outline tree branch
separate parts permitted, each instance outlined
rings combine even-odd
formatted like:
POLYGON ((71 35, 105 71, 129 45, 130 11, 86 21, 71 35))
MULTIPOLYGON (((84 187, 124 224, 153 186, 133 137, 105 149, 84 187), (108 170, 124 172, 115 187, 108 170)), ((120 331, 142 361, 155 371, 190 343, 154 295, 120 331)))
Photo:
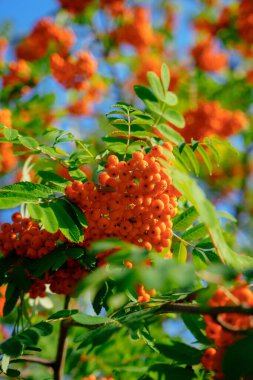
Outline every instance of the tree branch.
POLYGON ((232 306, 210 307, 206 307, 195 305, 189 304, 171 303, 169 302, 162 305, 158 308, 157 314, 173 313, 177 313, 200 314, 206 314, 216 316, 219 314, 224 313, 236 313, 249 315, 253 315, 253 308, 248 308, 240 306, 232 306))
POLYGON ((11 360, 11 363, 16 363, 27 362, 41 365, 45 366, 52 367, 54 366, 54 362, 49 361, 49 360, 33 356, 25 355, 18 359, 15 359, 11 360))
MULTIPOLYGON (((69 327, 64 323, 63 319, 60 324, 60 331, 59 335, 57 351, 55 361, 53 364, 54 374, 54 380, 62 380, 64 372, 64 368, 66 356, 67 346, 67 339, 68 329, 69 327)), ((68 309, 69 305, 70 298, 71 297, 67 296, 65 298, 64 309, 68 309)))

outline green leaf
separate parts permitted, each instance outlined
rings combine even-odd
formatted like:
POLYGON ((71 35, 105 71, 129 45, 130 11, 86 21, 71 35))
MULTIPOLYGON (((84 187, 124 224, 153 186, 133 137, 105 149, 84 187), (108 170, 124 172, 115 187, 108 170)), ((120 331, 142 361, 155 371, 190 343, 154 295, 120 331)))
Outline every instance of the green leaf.
POLYGON ((160 79, 157 74, 151 71, 147 73, 147 77, 151 87, 154 92, 156 96, 163 99, 164 97, 164 93, 162 85, 160 79))
POLYGON ((58 222, 59 228, 63 235, 67 237, 69 240, 77 243, 83 241, 83 231, 82 227, 77 218, 75 212, 74 214, 73 208, 69 205, 68 201, 60 197, 58 200, 50 203, 50 204, 58 222))
POLYGON ((183 233, 182 236, 183 239, 188 241, 192 241, 200 239, 208 235, 208 232, 206 227, 204 223, 200 223, 195 226, 194 226, 183 233))
POLYGON ((200 363, 201 355, 202 357, 203 352, 182 342, 172 340, 165 344, 157 344, 156 347, 160 352, 163 355, 168 358, 172 359, 178 363, 183 364, 192 365, 196 365, 200 363))
POLYGON ((210 176, 212 173, 212 165, 211 161, 206 152, 204 148, 199 144, 197 148, 197 150, 201 156, 208 169, 210 176))
POLYGON ((165 99, 163 100, 162 101, 166 104, 170 106, 174 106, 178 103, 178 99, 176 95, 172 92, 168 91, 165 96, 165 99))
POLYGON ((154 364, 149 367, 149 371, 156 372, 157 372, 164 375, 164 379, 167 380, 192 380, 196 379, 196 377, 194 371, 192 370, 186 369, 188 368, 175 367, 170 364, 164 363, 157 363, 155 364, 154 364))
POLYGON ((62 262, 67 260, 66 249, 67 251, 67 247, 65 244, 61 244, 63 245, 60 245, 51 252, 41 258, 36 260, 36 262, 32 261, 34 262, 29 263, 29 271, 32 275, 36 277, 40 277, 42 275, 48 270, 54 266, 58 266, 60 261, 62 262))
POLYGON ((78 313, 72 316, 72 317, 74 321, 80 324, 85 325, 96 325, 112 323, 115 322, 111 319, 106 317, 98 316, 87 315, 78 313))
POLYGON ((210 143, 207 143, 208 148, 211 150, 216 160, 218 165, 220 165, 221 159, 220 155, 216 148, 210 143))
POLYGON ((166 93, 169 87, 170 81, 170 74, 168 66, 164 63, 163 62, 161 69, 161 79, 162 83, 165 93, 166 93))
POLYGON ((51 207, 50 203, 48 204, 39 204, 41 205, 35 204, 29 204, 27 205, 27 209, 29 213, 32 218, 41 221, 41 222, 43 226, 48 232, 53 233, 57 232, 59 228, 58 222, 53 210, 51 207))
POLYGON ((173 219, 173 229, 176 231, 182 232, 184 231, 196 221, 198 217, 198 214, 196 210, 192 205, 191 207, 177 216, 173 219))
POLYGON ((197 176, 199 175, 199 169, 200 171, 199 163, 194 153, 191 148, 187 145, 185 145, 182 154, 182 156, 184 160, 188 160, 192 167, 194 171, 197 176))
POLYGON ((222 210, 218 210, 220 211, 217 211, 218 216, 225 219, 229 220, 235 223, 237 223, 237 219, 232 215, 226 211, 222 210))
POLYGON ((173 110, 167 110, 164 114, 164 118, 172 124, 178 128, 184 128, 185 124, 185 121, 182 115, 180 115, 177 111, 173 110))
POLYGON ((23 345, 17 337, 12 337, 1 344, 0 347, 1 351, 6 355, 10 356, 11 357, 16 357, 20 356, 23 350, 23 345))
POLYGON ((6 292, 6 300, 4 306, 3 315, 6 316, 11 313, 11 312, 14 308, 19 298, 20 292, 16 285, 10 282, 9 281, 6 292))
POLYGON ((8 377, 18 378, 20 375, 20 371, 15 369, 11 369, 9 368, 6 374, 7 374, 8 377))
POLYGON ((224 353, 223 365, 223 369, 225 373, 226 378, 230 380, 238 380, 242 378, 248 378, 249 375, 253 376, 252 346, 253 348, 253 335, 251 331, 248 336, 244 338, 239 340, 235 343, 227 348, 224 353))
POLYGON ((103 306, 103 303, 106 296, 109 290, 108 282, 104 282, 100 287, 100 288, 97 292, 93 300, 92 304, 94 311, 98 314, 100 313, 103 306))
POLYGON ((18 338, 23 345, 26 346, 32 345, 37 345, 39 339, 39 335, 37 331, 34 329, 30 328, 30 329, 25 330, 21 332, 18 336, 18 338))
POLYGON ((4 354, 2 358, 1 366, 2 368, 2 370, 5 374, 7 371, 9 366, 10 358, 8 355, 4 354))
POLYGON ((187 260, 187 250, 186 246, 182 243, 181 242, 173 245, 173 256, 177 262, 178 261, 180 263, 185 263, 187 260))
POLYGON ((33 203, 43 198, 47 198, 54 193, 54 190, 45 185, 32 183, 33 182, 20 182, 12 185, 8 185, 4 187, 0 188, 0 209, 14 208, 14 207, 18 206, 23 203, 33 203))
POLYGON ((78 313, 78 310, 74 309, 73 310, 69 310, 63 309, 65 310, 61 310, 53 314, 48 317, 48 320, 54 320, 66 318, 70 318, 69 317, 74 315, 78 313))
POLYGON ((189 314, 182 314, 181 317, 185 325, 199 343, 201 343, 205 345, 210 345, 210 341, 203 332, 205 328, 205 324, 202 317, 197 315, 189 314))
POLYGON ((39 143, 33 138, 31 137, 19 136, 19 138, 18 139, 21 144, 27 148, 31 150, 35 150, 39 147, 39 143))
POLYGON ((192 204, 201 217, 201 219, 206 226, 209 234, 216 248, 220 257, 223 257, 225 263, 239 270, 253 266, 253 260, 250 256, 236 254, 227 244, 224 238, 217 214, 215 209, 211 202, 206 197, 203 191, 192 178, 181 172, 175 168, 171 167, 170 172, 174 185, 192 204))
POLYGON ((68 257, 70 257, 74 259, 77 259, 84 255, 85 251, 84 248, 75 247, 71 247, 67 250, 66 254, 67 252, 68 257))
POLYGON ((40 336, 47 336, 51 334, 53 330, 53 329, 52 325, 44 321, 42 321, 38 323, 34 325, 33 324, 33 328, 37 330, 38 331, 40 336))
POLYGON ((157 101, 157 99, 156 97, 150 89, 146 87, 139 85, 135 85, 134 88, 135 93, 141 100, 145 101, 147 100, 155 102, 157 101))
POLYGON ((18 131, 14 129, 4 128, 3 130, 3 134, 5 138, 9 141, 12 141, 16 139, 18 135, 18 131))
POLYGON ((113 335, 121 328, 117 326, 116 325, 111 323, 112 324, 107 324, 104 326, 99 327, 94 330, 84 335, 77 337, 75 341, 81 342, 81 343, 78 347, 78 349, 88 348, 86 347, 91 344, 93 347, 101 345, 104 345, 111 337, 113 335))
POLYGON ((71 183, 71 182, 60 176, 52 172, 48 171, 38 171, 37 175, 38 174, 44 181, 50 182, 56 184, 65 188, 67 185, 71 183))
POLYGON ((184 140, 182 136, 176 131, 168 125, 166 124, 159 124, 156 128, 166 139, 176 144, 180 144, 184 142, 184 140))
POLYGON ((77 218, 81 225, 81 226, 86 227, 88 226, 88 223, 85 215, 80 208, 75 205, 69 201, 67 200, 69 204, 75 213, 77 218))

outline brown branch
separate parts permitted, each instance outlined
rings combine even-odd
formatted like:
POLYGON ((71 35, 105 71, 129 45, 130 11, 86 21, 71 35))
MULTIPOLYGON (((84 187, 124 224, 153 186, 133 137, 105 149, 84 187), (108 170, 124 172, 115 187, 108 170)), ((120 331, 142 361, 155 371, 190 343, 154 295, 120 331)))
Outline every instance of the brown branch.
MULTIPOLYGON (((64 372, 65 361, 66 359, 67 344, 68 326, 64 323, 63 319, 60 324, 60 331, 59 335, 57 351, 55 361, 53 364, 54 374, 54 380, 62 380, 64 372)), ((64 305, 64 309, 68 309, 69 305, 70 297, 66 296, 64 305)))
POLYGON ((224 313, 236 313, 240 314, 253 315, 253 308, 248 308, 240 306, 232 306, 210 307, 206 307, 188 304, 170 303, 169 302, 160 306, 157 310, 156 314, 175 313, 201 314, 206 314, 216 316, 219 314, 224 313))
POLYGON ((49 361, 49 360, 33 356, 25 355, 18 359, 15 359, 11 360, 11 363, 15 363, 26 362, 37 364, 45 366, 52 367, 54 366, 54 362, 49 361))
MULTIPOLYGON (((253 315, 253 307, 249 308, 244 307, 240 306, 234 306, 208 307, 200 306, 196 305, 179 303, 168 302, 159 306, 151 307, 147 304, 144 310, 148 310, 154 311, 154 315, 160 315, 172 313, 177 314, 186 314, 205 315, 209 315, 216 316, 223 313, 229 313, 227 314, 235 313, 247 315, 253 315)), ((93 330, 100 327, 104 326, 108 323, 102 323, 93 325, 81 324, 76 322, 71 318, 64 321, 67 328, 74 327, 81 327, 93 330)), ((112 322, 116 322, 120 326, 124 325, 124 320, 121 316, 121 321, 113 320, 112 318, 112 322)), ((141 311, 137 311, 138 313, 141 311)), ((134 314, 135 312, 131 313, 134 314)))

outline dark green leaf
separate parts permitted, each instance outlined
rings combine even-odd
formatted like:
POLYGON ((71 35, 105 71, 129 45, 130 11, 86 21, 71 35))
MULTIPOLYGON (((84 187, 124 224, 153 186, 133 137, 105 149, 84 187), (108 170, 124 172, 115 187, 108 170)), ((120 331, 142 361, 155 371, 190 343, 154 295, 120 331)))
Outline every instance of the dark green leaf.
POLYGON ((1 344, 0 348, 3 353, 11 357, 16 357, 20 356, 23 350, 23 345, 17 337, 12 337, 1 344))
POLYGON ((134 90, 137 96, 143 101, 148 100, 156 102, 157 100, 156 96, 155 96, 151 90, 146 87, 139 85, 135 85, 134 88, 134 90))
POLYGON ((162 354, 168 358, 175 360, 176 362, 181 364, 196 365, 200 363, 200 360, 203 353, 199 350, 184 343, 177 341, 170 340, 167 344, 157 344, 156 347, 160 352, 162 354))
POLYGON ((63 309, 65 310, 61 310, 49 316, 48 320, 54 320, 58 319, 67 318, 74 315, 78 313, 78 310, 74 309, 75 310, 69 310, 63 309))

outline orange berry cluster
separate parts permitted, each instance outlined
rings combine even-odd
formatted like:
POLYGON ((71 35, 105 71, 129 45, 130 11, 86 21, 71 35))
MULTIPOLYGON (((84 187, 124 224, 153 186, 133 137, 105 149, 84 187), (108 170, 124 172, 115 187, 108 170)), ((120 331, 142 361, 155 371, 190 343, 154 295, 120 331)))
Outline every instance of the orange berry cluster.
POLYGON ((68 112, 72 115, 75 116, 89 115, 93 112, 95 103, 100 102, 104 93, 105 93, 106 87, 105 83, 101 80, 96 80, 91 83, 90 82, 88 88, 86 91, 85 95, 80 98, 76 100, 67 107, 68 112))
MULTIPOLYGON (((219 379, 223 379, 224 375, 222 371, 222 358, 227 347, 243 337, 243 331, 253 328, 253 317, 248 315, 244 315, 236 313, 223 313, 218 315, 216 319, 209 315, 205 316, 204 319, 207 325, 206 328, 206 335, 215 343, 215 348, 208 348, 204 353, 201 360, 203 365, 207 370, 215 371, 215 378, 219 379)), ((212 298, 209 302, 209 305, 213 307, 223 306, 240 305, 247 307, 253 307, 253 293, 247 284, 241 282, 233 288, 227 291, 226 290, 218 289, 212 298)))
POLYGON ((238 31, 240 36, 246 43, 251 44, 253 43, 253 4, 252 0, 240 0, 239 5, 237 24, 238 31))
POLYGON ((129 161, 119 161, 118 157, 114 155, 109 156, 105 167, 106 171, 100 173, 98 179, 102 187, 90 181, 83 183, 79 181, 75 181, 65 189, 67 197, 81 208, 87 217, 88 227, 85 231, 85 246, 89 246, 91 242, 108 237, 115 237, 149 249, 153 248, 160 253, 165 247, 169 247, 171 243, 170 239, 172 235, 172 223, 171 218, 177 214, 177 198, 179 194, 171 184, 171 180, 157 160, 163 154, 161 147, 154 146, 149 153, 135 152, 129 161))
POLYGON ((112 34, 112 38, 119 44, 123 43, 132 45, 134 47, 140 52, 146 50, 154 41, 154 37, 150 17, 150 13, 148 9, 140 6, 135 6, 135 7, 127 9, 124 14, 124 19, 123 25, 114 30, 112 34), (138 22, 135 21, 138 20, 138 22))
POLYGON ((71 295, 74 288, 80 279, 84 277, 88 273, 80 265, 78 261, 72 259, 68 259, 63 268, 59 269, 50 276, 47 283, 50 283, 50 290, 55 293, 60 294, 71 295))
POLYGON ((191 53, 194 59, 196 65, 202 70, 210 72, 216 72, 227 67, 228 63, 228 59, 227 55, 223 52, 218 50, 213 40, 209 38, 199 43, 192 49, 191 53))
POLYGON ((22 93, 25 93, 30 90, 30 85, 33 84, 33 80, 31 70, 29 66, 25 60, 21 59, 16 62, 11 62, 8 66, 8 73, 4 75, 3 76, 3 87, 20 86, 22 86, 22 93))
POLYGON ((202 31, 206 32, 210 35, 212 36, 216 36, 220 29, 230 28, 231 22, 234 17, 232 10, 229 6, 225 6, 221 11, 220 15, 216 21, 211 21, 207 19, 203 18, 203 16, 194 21, 194 26, 198 31, 202 31))
POLYGON ((190 109, 184 114, 186 126, 180 132, 187 142, 190 142, 192 138, 196 140, 201 140, 206 137, 218 136, 224 138, 228 137, 236 133, 242 129, 247 122, 245 115, 240 110, 232 111, 222 108, 218 102, 214 101, 210 102, 204 101, 200 101, 198 104, 196 109, 190 109))
MULTIPOLYGON (((13 223, 4 223, 1 225, 0 240, 0 250, 4 256, 12 253, 20 257, 28 258, 34 260, 39 259, 55 249, 58 240, 67 241, 59 231, 53 234, 48 232, 44 229, 40 229, 39 223, 33 221, 29 218, 22 218, 21 213, 14 213, 12 216, 13 223)), ((46 295, 45 289, 46 291, 45 285, 49 283, 51 291, 60 294, 71 294, 76 284, 86 273, 82 268, 78 262, 72 259, 68 259, 64 265, 56 271, 51 273, 47 272, 43 279, 33 277, 28 273, 32 283, 29 292, 31 298, 42 297, 46 295)))
MULTIPOLYGON (((150 52, 148 55, 144 55, 141 62, 138 62, 138 66, 137 67, 135 76, 134 83, 146 84, 148 83, 147 76, 147 72, 152 71, 156 73, 158 75, 160 75, 161 68, 162 62, 161 57, 155 55, 151 55, 150 52)), ((179 74, 175 69, 171 68, 170 69, 170 83, 169 87, 170 91, 174 91, 178 88, 179 82, 179 74)))
POLYGON ((93 0, 59 0, 59 2, 62 8, 73 14, 77 14, 82 13, 87 6, 92 3, 93 0))
MULTIPOLYGON (((17 162, 17 158, 14 156, 13 151, 13 146, 11 143, 7 142, 3 142, 1 143, 0 144, 0 174, 3 174, 9 171, 14 168, 17 162)), ((11 128, 11 113, 9 110, 5 109, 0 109, 0 123, 4 124, 6 127, 11 128)), ((3 137, 1 133, 0 137, 3 137)))
POLYGON ((72 30, 61 27, 57 25, 49 18, 44 18, 38 22, 31 32, 27 37, 23 39, 16 49, 16 53, 19 59, 24 59, 28 61, 35 61, 44 57, 45 57, 48 52, 51 48, 58 52, 62 55, 66 55, 72 47, 75 41, 75 36, 72 30))
POLYGON ((135 289, 138 296, 138 302, 141 303, 149 302, 151 297, 155 295, 156 294, 156 290, 155 289, 147 290, 145 289, 144 285, 140 285, 135 289))
POLYGON ((3 315, 3 311, 5 302, 5 294, 6 286, 0 286, 0 317, 4 316, 3 315))
POLYGON ((118 16, 123 14, 125 7, 124 9, 124 4, 125 0, 100 0, 100 4, 101 8, 106 10, 113 16, 118 16))
POLYGON ((64 58, 57 53, 53 54, 51 57, 51 68, 52 74, 57 81, 63 85, 66 89, 73 88, 77 90, 84 90, 87 86, 87 79, 90 79, 92 75, 96 72, 97 67, 97 63, 94 57, 90 53, 86 52, 80 52, 76 58, 70 57, 64 58))
POLYGON ((4 56, 8 46, 8 42, 6 38, 1 36, 0 37, 0 66, 4 59, 4 56))
POLYGON ((37 259, 42 257, 52 251, 56 246, 56 242, 59 238, 59 233, 52 234, 43 229, 41 229, 38 223, 33 221, 29 218, 22 218, 21 213, 14 213, 12 216, 13 223, 4 223, 1 225, 0 240, 0 249, 4 256, 8 255, 10 252, 14 251, 19 256, 26 257, 32 259, 37 259))

